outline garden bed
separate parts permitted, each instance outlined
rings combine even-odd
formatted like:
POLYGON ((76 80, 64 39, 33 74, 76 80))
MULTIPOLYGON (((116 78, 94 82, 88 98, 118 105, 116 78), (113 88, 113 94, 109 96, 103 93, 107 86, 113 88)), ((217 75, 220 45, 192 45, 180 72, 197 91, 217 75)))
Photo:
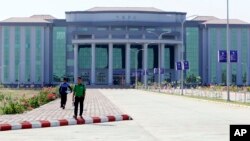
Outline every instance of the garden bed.
POLYGON ((1 89, 0 92, 0 115, 3 114, 18 114, 31 110, 47 103, 54 100, 58 97, 56 93, 57 92, 57 88, 53 88, 49 87, 51 88, 44 88, 40 90, 21 90, 5 89, 1 89))

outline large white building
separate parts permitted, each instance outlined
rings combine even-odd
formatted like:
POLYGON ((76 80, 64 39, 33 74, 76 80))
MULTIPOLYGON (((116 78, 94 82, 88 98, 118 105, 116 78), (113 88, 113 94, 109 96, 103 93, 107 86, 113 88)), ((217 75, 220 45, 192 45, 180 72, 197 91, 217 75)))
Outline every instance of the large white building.
MULTIPOLYGON (((207 16, 197 17, 190 21, 186 21, 186 13, 178 12, 168 12, 154 8, 145 8, 133 7, 129 8, 115 7, 97 7, 84 11, 76 11, 66 12, 66 19, 57 19, 51 16, 45 15, 36 15, 24 18, 10 18, 0 22, 0 54, 1 60, 0 64, 1 82, 7 85, 16 85, 19 83, 24 85, 31 84, 41 85, 58 83, 62 77, 67 76, 73 81, 78 76, 82 76, 86 83, 93 85, 129 85, 134 83, 136 74, 139 81, 145 84, 158 82, 158 74, 154 73, 154 68, 161 68, 160 81, 175 81, 180 79, 180 72, 175 70, 175 62, 182 60, 182 47, 184 47, 184 59, 190 61, 190 70, 184 73, 186 75, 193 74, 197 76, 201 76, 203 83, 223 83, 225 66, 216 62, 217 50, 225 48, 225 21, 215 17, 207 16)), ((232 81, 240 85, 250 80, 248 67, 249 45, 249 24, 238 20, 231 20, 231 35, 232 46, 238 49, 240 53, 240 63, 232 65, 232 81)))

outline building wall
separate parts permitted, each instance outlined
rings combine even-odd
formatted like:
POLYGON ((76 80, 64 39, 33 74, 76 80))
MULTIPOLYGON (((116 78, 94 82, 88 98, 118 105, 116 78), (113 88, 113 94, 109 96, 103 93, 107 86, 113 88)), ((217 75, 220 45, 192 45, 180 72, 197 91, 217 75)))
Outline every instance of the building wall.
MULTIPOLYGON (((245 27, 239 27, 234 27, 230 28, 229 39, 230 37, 229 44, 230 50, 237 50, 238 52, 238 63, 230 63, 230 80, 231 84, 243 85, 249 82, 248 74, 247 70, 247 66, 249 66, 248 58, 249 50, 248 52, 249 44, 249 28, 245 27)), ((209 69, 208 74, 209 78, 208 79, 208 83, 221 84, 225 84, 226 82, 226 63, 219 63, 217 59, 217 54, 218 50, 226 50, 226 28, 220 27, 212 27, 208 29, 208 62, 209 69)))
POLYGON ((17 84, 18 82, 27 84, 42 84, 44 81, 44 52, 45 41, 44 36, 44 27, 40 26, 2 26, 1 28, 3 29, 1 33, 2 34, 1 49, 3 52, 1 55, 2 59, 1 72, 4 75, 1 79, 3 83, 8 84, 17 84))

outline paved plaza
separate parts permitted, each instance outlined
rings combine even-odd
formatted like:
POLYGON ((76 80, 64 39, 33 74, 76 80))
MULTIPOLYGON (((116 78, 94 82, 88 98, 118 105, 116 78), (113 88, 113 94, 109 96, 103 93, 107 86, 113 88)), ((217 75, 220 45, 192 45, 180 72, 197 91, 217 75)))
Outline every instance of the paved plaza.
POLYGON ((250 124, 250 108, 222 103, 216 103, 203 100, 172 95, 161 94, 154 92, 149 92, 145 91, 128 89, 129 90, 121 89, 100 89, 98 90, 92 90, 102 93, 108 101, 119 107, 120 111, 128 114, 134 119, 131 121, 127 121, 111 123, 106 123, 78 126, 72 126, 51 128, 13 131, 0 133, 1 141, 15 140, 38 141, 69 141, 67 140, 80 141, 84 140, 93 141, 103 141, 107 140, 112 141, 189 141, 229 141, 229 124, 250 124))
MULTIPOLYGON (((69 93, 66 107, 64 110, 60 108, 60 99, 58 99, 31 111, 27 112, 23 114, 15 115, 0 115, 0 124, 3 123, 13 123, 25 121, 49 120, 67 119, 72 117, 74 114, 74 108, 72 102, 72 94, 70 94, 69 93)), ((89 89, 88 89, 86 93, 87 93, 85 99, 83 116, 86 117, 96 117, 112 115, 120 115, 124 113, 102 94, 97 90, 89 89)))

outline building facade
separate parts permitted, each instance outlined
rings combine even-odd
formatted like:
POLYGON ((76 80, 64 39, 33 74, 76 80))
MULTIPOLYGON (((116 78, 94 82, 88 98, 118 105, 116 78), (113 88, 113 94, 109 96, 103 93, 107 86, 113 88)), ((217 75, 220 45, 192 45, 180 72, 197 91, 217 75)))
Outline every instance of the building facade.
MULTIPOLYGON (((190 69, 185 72, 185 76, 192 75, 201 76, 203 83, 224 83, 225 65, 217 62, 217 50, 226 48, 226 26, 225 21, 214 17, 205 16, 199 16, 191 20, 186 20, 186 13, 178 12, 168 12, 153 8, 144 8, 98 7, 83 11, 76 11, 66 12, 66 19, 57 19, 51 16, 45 15, 36 15, 24 18, 10 18, 0 22, 0 56, 1 60, 0 65, 1 83, 6 85, 29 84, 43 85, 59 83, 62 77, 67 76, 72 81, 76 80, 76 76, 82 76, 87 84, 94 85, 128 85, 133 84, 137 80, 146 85, 156 82, 170 81, 176 81, 180 80, 180 72, 175 70, 175 62, 182 60, 182 52, 184 52, 184 59, 190 61, 190 69), (155 68, 160 68, 160 76, 155 72, 155 68)), ((231 64, 232 82, 239 85, 248 84, 250 79, 248 65, 249 67, 249 24, 238 20, 231 20, 230 24, 230 34, 231 48, 239 50, 239 63, 231 64)))

